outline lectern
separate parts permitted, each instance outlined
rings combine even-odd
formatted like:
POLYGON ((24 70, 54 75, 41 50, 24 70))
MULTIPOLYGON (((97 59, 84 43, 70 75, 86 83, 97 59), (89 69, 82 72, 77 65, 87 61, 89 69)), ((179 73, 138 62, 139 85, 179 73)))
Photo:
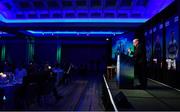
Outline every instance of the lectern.
POLYGON ((118 54, 117 59, 117 66, 116 79, 117 83, 119 87, 119 88, 128 89, 133 88, 134 84, 134 68, 133 59, 127 55, 120 53, 122 54, 118 54))

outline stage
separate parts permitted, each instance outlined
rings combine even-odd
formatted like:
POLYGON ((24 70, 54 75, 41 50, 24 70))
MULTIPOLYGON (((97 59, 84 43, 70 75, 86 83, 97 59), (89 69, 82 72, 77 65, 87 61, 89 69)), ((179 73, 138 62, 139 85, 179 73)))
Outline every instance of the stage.
POLYGON ((146 90, 134 89, 119 89, 114 80, 111 80, 107 81, 107 83, 108 85, 117 109, 120 110, 144 110, 146 111, 161 110, 165 111, 170 110, 180 110, 180 91, 179 91, 176 89, 158 82, 151 79, 148 79, 148 86, 146 90))

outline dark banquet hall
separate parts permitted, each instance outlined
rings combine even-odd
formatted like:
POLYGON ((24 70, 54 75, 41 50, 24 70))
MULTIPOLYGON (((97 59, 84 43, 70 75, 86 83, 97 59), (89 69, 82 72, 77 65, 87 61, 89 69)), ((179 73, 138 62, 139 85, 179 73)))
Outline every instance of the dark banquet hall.
POLYGON ((180 12, 180 0, 0 0, 0 111, 116 111, 180 111, 180 33, 180 24, 179 20, 180 12))

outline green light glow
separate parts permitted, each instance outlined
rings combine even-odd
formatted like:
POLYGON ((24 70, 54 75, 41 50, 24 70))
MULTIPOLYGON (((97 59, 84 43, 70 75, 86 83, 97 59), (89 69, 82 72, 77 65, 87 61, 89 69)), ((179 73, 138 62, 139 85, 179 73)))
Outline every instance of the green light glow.
POLYGON ((57 62, 60 63, 61 59, 61 45, 58 44, 57 47, 57 55, 56 53, 57 62))
POLYGON ((64 19, 8 19, 1 15, 3 14, 0 14, 0 15, 0 21, 4 22, 5 23, 144 23, 149 19, 147 18, 139 18, 141 19, 137 18, 117 18, 113 19, 109 18, 105 19, 106 18, 95 18, 97 19, 93 18, 76 18, 66 19, 68 18, 64 19))
POLYGON ((1 61, 5 61, 6 51, 6 47, 7 46, 3 45, 1 51, 1 61))
POLYGON ((33 60, 34 52, 34 41, 28 41, 28 62, 33 61, 35 60, 33 60))

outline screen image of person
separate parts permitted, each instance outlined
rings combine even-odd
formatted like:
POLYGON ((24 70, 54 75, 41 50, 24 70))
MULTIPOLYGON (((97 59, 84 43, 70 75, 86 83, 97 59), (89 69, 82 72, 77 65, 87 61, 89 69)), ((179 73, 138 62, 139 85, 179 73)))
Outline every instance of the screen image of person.
POLYGON ((147 32, 149 31, 145 32, 145 35, 144 35, 146 39, 146 56, 147 62, 151 62, 150 61, 152 57, 152 34, 151 36, 152 32, 151 31, 147 32))
POLYGON ((170 66, 168 66, 168 69, 174 69, 175 71, 176 67, 176 59, 178 56, 178 46, 176 41, 174 37, 175 34, 173 30, 171 33, 171 35, 167 50, 168 52, 168 57, 170 60, 170 66))
POLYGON ((146 53, 148 62, 149 60, 150 62, 151 50, 151 45, 149 41, 150 40, 146 40, 148 41, 146 46, 146 50, 147 52, 146 53))
POLYGON ((156 61, 159 62, 161 61, 161 54, 162 50, 161 46, 160 39, 159 35, 157 35, 154 48, 154 58, 158 60, 156 61))

